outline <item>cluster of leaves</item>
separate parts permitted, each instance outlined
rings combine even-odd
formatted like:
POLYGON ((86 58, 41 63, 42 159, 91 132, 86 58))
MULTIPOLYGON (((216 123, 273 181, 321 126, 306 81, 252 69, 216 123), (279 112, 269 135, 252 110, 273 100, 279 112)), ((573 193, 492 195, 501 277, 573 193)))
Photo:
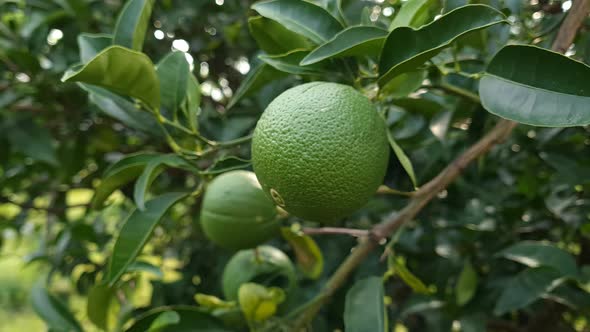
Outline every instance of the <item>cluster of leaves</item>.
MULTIPOLYGON (((244 330, 243 315, 254 329, 288 329, 290 320, 313 298, 356 241, 342 236, 316 241, 284 228, 284 238, 272 241, 299 261, 300 280, 292 297, 284 300, 276 289, 248 283, 238 311, 233 304, 205 294, 219 295, 220 270, 231 254, 209 244, 198 227, 199 196, 209 178, 229 170, 249 167, 248 134, 264 107, 282 90, 305 81, 322 80, 351 84, 369 96, 387 121, 393 153, 386 179, 387 192, 407 194, 431 178, 499 119, 494 114, 530 125, 560 127, 547 129, 521 125, 507 143, 491 151, 425 210, 418 219, 397 232, 387 246, 387 264, 371 256, 313 324, 313 330, 384 331, 396 326, 413 331, 514 331, 556 331, 588 328, 590 308, 590 198, 590 163, 588 66, 547 50, 565 13, 543 2, 523 6, 518 2, 475 4, 459 1, 412 0, 401 2, 268 0, 251 4, 241 1, 170 1, 130 0, 123 4, 55 0, 51 2, 23 1, 6 3, 0 22, 1 66, 7 70, 0 79, 0 191, 0 227, 21 234, 31 226, 43 241, 26 262, 50 266, 47 282, 32 290, 32 304, 52 330, 116 329, 129 331, 244 330), (86 298, 86 307, 72 314, 51 288, 64 277, 71 284, 70 299, 80 295, 86 298), (284 301, 278 311, 258 311, 284 301), (536 45, 505 45, 516 42, 536 45)), ((343 223, 350 228, 368 228, 405 204, 403 197, 380 195, 343 223)), ((588 63, 590 35, 584 27, 569 53, 588 63)), ((285 217, 284 222, 296 228, 300 221, 285 217)))

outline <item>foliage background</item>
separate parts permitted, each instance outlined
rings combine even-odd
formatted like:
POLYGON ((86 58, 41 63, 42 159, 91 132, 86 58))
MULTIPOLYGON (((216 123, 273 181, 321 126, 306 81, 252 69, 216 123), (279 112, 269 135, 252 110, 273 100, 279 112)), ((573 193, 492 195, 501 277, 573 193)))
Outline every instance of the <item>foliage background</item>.
MULTIPOLYGON (((511 331, 589 331, 590 303, 590 128, 537 128, 520 125, 510 139, 464 171, 464 175, 403 230, 394 248, 397 257, 424 283, 436 291, 420 295, 398 276, 385 283, 390 317, 400 331, 486 330, 511 331), (552 291, 535 294, 531 301, 512 313, 493 313, 502 291, 528 268, 501 255, 501 251, 523 241, 547 241, 568 255, 556 262, 558 268, 574 259, 580 282, 566 282, 552 291)), ((47 274, 51 291, 66 302, 87 330, 95 329, 84 312, 87 293, 105 265, 112 246, 113 234, 133 207, 131 184, 117 192, 110 207, 98 212, 87 207, 97 182, 107 167, 122 156, 140 151, 171 152, 160 136, 105 115, 75 84, 61 84, 60 77, 78 58, 77 35, 82 32, 111 33, 122 1, 30 1, 0 1, 0 222, 2 253, 0 260, 0 331, 42 330, 43 323, 33 320, 27 294, 40 275, 47 274)), ((228 110, 228 104, 247 72, 256 66, 259 49, 246 27, 251 1, 156 1, 143 50, 156 62, 173 48, 188 52, 193 61, 194 72, 201 85, 202 101, 199 122, 203 136, 224 142, 248 134, 268 102, 284 89, 314 77, 284 76, 228 110)), ((180 204, 160 223, 142 256, 162 273, 137 273, 122 287, 127 297, 122 310, 137 313, 147 308, 176 304, 194 305, 194 293, 220 294, 220 272, 231 253, 212 246, 203 236, 198 225, 199 201, 192 199, 180 204)), ((497 119, 472 100, 430 89, 380 100, 379 106, 388 109, 390 129, 412 161, 419 184, 433 177, 460 152, 489 128, 497 119)), ((499 26, 470 35, 458 44, 459 55, 473 60, 462 62, 462 71, 480 73, 493 54, 509 40, 549 47, 568 2, 527 1, 491 1, 490 5, 510 14, 511 26, 499 26)), ((317 237, 326 265, 318 282, 300 281, 299 301, 311 297, 348 253, 356 240, 340 236, 317 237)), ((394 1, 343 1, 345 13, 359 22, 372 22, 386 26, 401 3, 394 1)), ((379 195, 346 222, 345 226, 365 229, 404 204, 404 197, 379 195)), ((197 176, 170 169, 153 184, 151 192, 158 193, 196 187, 197 176)), ((315 323, 318 331, 341 328, 346 286, 315 323)), ((427 76, 434 84, 447 83, 475 92, 477 82, 459 74, 442 75, 431 67, 427 76)), ((410 191, 413 187, 393 154, 385 184, 397 189, 410 191)), ((587 21, 568 55, 590 63, 590 29, 587 21)), ((374 254, 356 273, 350 284, 367 276, 385 274, 387 267, 374 254)), ((427 18, 465 3, 461 0, 432 3, 427 18)), ((238 146, 223 153, 248 159, 249 146, 238 146)), ((514 298, 532 296, 526 287, 514 291, 514 298)), ((280 239, 271 242, 293 256, 293 251, 280 239)), ((441 54, 452 59, 452 51, 441 54)))

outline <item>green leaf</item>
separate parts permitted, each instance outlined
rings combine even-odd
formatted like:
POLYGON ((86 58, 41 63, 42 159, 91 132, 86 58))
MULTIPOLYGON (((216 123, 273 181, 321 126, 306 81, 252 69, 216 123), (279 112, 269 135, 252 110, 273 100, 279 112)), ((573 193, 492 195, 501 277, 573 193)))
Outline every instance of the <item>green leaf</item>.
POLYGON ((174 311, 166 311, 159 314, 153 321, 150 325, 148 332, 156 332, 163 331, 163 328, 178 324, 180 321, 180 315, 174 311))
POLYGON ((553 52, 533 46, 517 45, 509 45, 500 50, 492 60, 479 84, 479 92, 484 108, 494 114, 515 121, 536 126, 559 127, 582 126, 590 123, 590 66, 553 52))
POLYGON ((162 137, 162 133, 156 121, 153 116, 146 112, 141 110, 137 106, 127 99, 121 96, 99 87, 88 84, 78 83, 80 87, 89 93, 89 100, 98 107, 101 112, 119 121, 123 124, 130 128, 136 129, 155 137, 162 137))
POLYGON ((201 175, 214 175, 224 173, 233 170, 243 169, 249 167, 252 161, 233 156, 227 156, 217 159, 211 167, 204 171, 200 172, 201 175))
POLYGON ((154 153, 138 153, 140 154, 129 155, 118 161, 107 169, 104 174, 100 184, 96 189, 91 205, 93 209, 101 209, 105 200, 117 189, 130 182, 141 174, 148 163, 153 160, 159 157, 159 155, 154 153))
POLYGON ((197 169, 192 167, 190 164, 180 157, 174 154, 167 155, 161 155, 149 161, 146 165, 136 182, 134 189, 134 200, 139 210, 145 210, 145 196, 150 186, 160 173, 164 170, 166 166, 174 168, 179 168, 191 170, 197 172, 197 169))
POLYGON ((114 285, 141 251, 143 247, 147 242, 157 224, 168 210, 177 202, 188 195, 185 193, 166 193, 147 202, 144 211, 137 209, 133 211, 123 225, 114 244, 113 253, 110 260, 108 273, 106 279, 110 286, 114 285))
POLYGON ((112 44, 112 36, 107 34, 95 34, 83 33, 78 35, 77 40, 80 54, 79 55, 82 63, 86 63, 93 58, 104 49, 108 47, 112 44))
POLYGON ((196 77, 191 73, 189 76, 187 83, 187 90, 185 94, 185 99, 183 105, 183 110, 191 128, 196 130, 198 127, 198 118, 200 110, 201 96, 201 90, 200 85, 196 77))
POLYGON ((551 267, 559 271, 564 275, 570 276, 574 276, 578 274, 575 258, 569 253, 551 244, 547 243, 531 241, 521 241, 506 249, 497 254, 497 255, 520 263, 530 267, 541 267, 539 266, 551 267))
POLYGON ((252 5, 252 9, 256 10, 260 15, 276 21, 286 28, 307 38, 318 45, 325 42, 331 38, 343 28, 340 22, 335 18, 331 14, 321 7, 306 1, 294 0, 271 0, 258 2, 252 5))
POLYGON ((460 275, 455 288, 456 297, 457 305, 462 306, 469 302, 475 293, 477 287, 478 281, 478 277, 477 273, 474 269, 470 261, 466 261, 464 265, 463 269, 460 275))
POLYGON ((417 71, 412 71, 401 74, 397 76, 391 80, 384 86, 379 91, 380 95, 398 99, 398 98, 402 98, 407 96, 419 88, 424 80, 427 76, 428 72, 425 70, 419 70, 417 71))
POLYGON ((160 332, 229 332, 229 330, 225 329, 222 323, 210 315, 204 312, 199 307, 191 306, 167 306, 150 310, 138 317, 136 319, 132 326, 128 328, 125 332, 143 332, 148 331, 150 327, 153 323, 162 313, 172 311, 176 312, 180 318, 180 321, 174 325, 164 327, 160 332))
POLYGON ((30 119, 24 119, 10 125, 6 129, 6 136, 14 150, 18 151, 34 160, 46 163, 53 166, 58 166, 59 162, 57 158, 57 154, 53 144, 53 139, 49 132, 46 128, 40 126, 34 121, 30 119))
POLYGON ((43 319, 50 329, 53 329, 57 331, 83 331, 80 325, 74 317, 68 310, 66 306, 48 292, 46 288, 41 284, 36 284, 31 291, 31 304, 36 313, 43 319))
POLYGON ((389 255, 389 269, 387 273, 386 271, 386 276, 391 275, 396 275, 407 285, 412 288, 413 291, 420 294, 431 294, 432 292, 424 283, 424 282, 411 272, 406 265, 405 259, 399 256, 389 255))
POLYGON ((344 314, 344 323, 346 332, 362 332, 371 331, 375 332, 382 331, 384 332, 388 330, 387 316, 385 310, 383 280, 379 277, 370 277, 357 281, 349 290, 346 295, 344 314))
POLYGON ((110 46, 102 51, 94 58, 77 70, 66 72, 62 78, 62 82, 81 82, 100 86, 120 94, 126 95, 140 99, 153 109, 158 109, 160 105, 160 89, 157 75, 153 63, 145 54, 138 52, 119 46, 110 46))
POLYGON ((149 273, 158 278, 163 278, 164 276, 162 270, 158 267, 147 262, 143 261, 134 261, 127 267, 126 271, 127 273, 136 272, 140 272, 149 273))
POLYGON ((300 65, 304 66, 316 63, 326 59, 337 58, 349 56, 378 56, 388 31, 372 26, 353 26, 345 29, 338 33, 331 39, 318 47, 311 52, 301 61, 300 65))
POLYGON ((119 45, 139 51, 142 49, 153 6, 153 0, 129 0, 118 17, 114 32, 113 44, 119 45))
POLYGON ((258 58, 262 60, 262 61, 280 71, 291 74, 300 75, 319 75, 326 72, 326 69, 320 64, 315 64, 303 67, 299 65, 301 62, 310 52, 306 50, 292 50, 294 51, 279 55, 259 55, 258 58))
POLYGON ((262 322, 273 316, 276 312, 278 307, 285 299, 285 293, 283 289, 276 287, 270 287, 268 288, 262 285, 248 282, 241 285, 238 291, 238 300, 240 308, 248 322, 262 322))
POLYGON ((102 284, 98 284, 94 286, 88 291, 86 312, 90 321, 98 327, 104 330, 108 330, 108 318, 111 302, 114 297, 115 290, 107 285, 102 284))
POLYGON ((186 96, 189 77, 191 75, 189 64, 186 59, 184 52, 170 52, 159 62, 156 68, 159 80, 161 97, 161 107, 175 113, 186 96))
POLYGON ((382 86, 396 76, 402 73, 415 70, 446 47, 450 46, 456 39, 470 32, 485 28, 500 23, 506 22, 502 13, 486 5, 468 5, 456 9, 442 16, 437 20, 416 30, 409 27, 399 27, 390 32, 384 44, 381 55, 379 67, 380 77, 378 83, 382 86))
POLYGON ((300 35, 287 29, 275 21, 261 16, 248 18, 248 24, 251 35, 256 41, 259 47, 268 54, 280 54, 288 52, 295 49, 309 49, 312 45, 309 41, 300 35))
POLYGON ((417 183, 413 167, 412 162, 401 148, 396 142, 393 136, 389 130, 387 130, 387 134, 389 142, 394 151, 395 154, 404 169, 410 178, 414 187, 417 188, 417 183))
POLYGON ((389 29, 391 31, 399 27, 409 27, 418 28, 424 24, 429 18, 429 8, 433 5, 432 0, 407 0, 402 6, 390 24, 389 29))
POLYGON ((294 250, 298 266, 305 276, 308 278, 316 280, 321 276, 324 265, 324 261, 322 253, 315 241, 310 236, 294 231, 288 227, 281 228, 281 233, 283 237, 290 245, 294 250))
POLYGON ((255 93, 267 84, 286 75, 286 74, 265 63, 262 63, 250 71, 243 81, 228 104, 228 109, 233 107, 238 101, 255 93))
POLYGON ((494 314, 501 315, 524 307, 530 304, 540 297, 545 293, 550 291, 563 282, 563 278, 559 271, 548 267, 539 267, 537 268, 530 268, 523 271, 510 280, 508 284, 503 290, 497 302, 494 310, 494 314))

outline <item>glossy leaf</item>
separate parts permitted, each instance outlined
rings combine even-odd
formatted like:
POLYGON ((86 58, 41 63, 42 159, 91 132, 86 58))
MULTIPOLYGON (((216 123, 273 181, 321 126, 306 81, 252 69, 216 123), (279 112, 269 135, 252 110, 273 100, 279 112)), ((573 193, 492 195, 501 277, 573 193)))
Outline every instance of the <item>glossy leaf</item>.
POLYGON ((53 166, 59 165, 59 163, 56 150, 53 144, 53 139, 50 133, 46 128, 39 126, 36 122, 31 119, 24 119, 10 125, 6 130, 6 136, 12 147, 16 151, 18 151, 34 160, 43 162, 53 166))
POLYGON ((337 58, 349 56, 375 56, 380 53, 387 31, 373 26, 353 26, 345 29, 338 33, 331 39, 318 47, 312 51, 301 61, 300 65, 304 66, 316 63, 326 59, 337 58))
POLYGON ((523 271, 510 280, 508 284, 503 290, 495 306, 494 313, 499 315, 525 307, 540 297, 546 292, 550 291, 563 282, 562 275, 555 269, 547 267, 539 267, 537 268, 530 268, 523 271))
POLYGON ((201 94, 201 90, 200 85, 196 77, 190 72, 187 83, 187 89, 185 94, 185 98, 183 106, 183 110, 191 128, 196 130, 198 127, 198 116, 200 112, 201 94))
POLYGON ((379 91, 380 95, 395 98, 401 98, 406 97, 413 92, 419 88, 424 80, 427 76, 428 72, 425 70, 419 70, 417 71, 412 71, 401 74, 397 76, 391 80, 384 86, 379 91))
POLYGON ((158 64, 156 68, 160 86, 161 100, 161 107, 175 113, 186 96, 189 77, 191 75, 189 65, 185 57, 185 52, 171 52, 162 59, 158 64))
POLYGON ((259 16, 248 18, 248 24, 251 35, 256 41, 259 47, 268 54, 282 54, 297 49, 306 49, 311 47, 313 45, 307 39, 298 34, 287 29, 277 22, 273 20, 259 16))
POLYGON ((317 75, 326 72, 325 68, 320 64, 309 65, 304 67, 300 66, 301 61, 311 52, 305 50, 295 50, 288 53, 279 55, 260 55, 259 57, 262 61, 280 71, 291 74, 300 75, 317 75))
POLYGON ((153 323, 162 313, 172 311, 176 312, 180 319, 176 324, 164 327, 158 332, 229 332, 220 321, 208 314, 203 312, 200 308, 192 306, 166 306, 149 310, 136 319, 134 324, 124 332, 143 332, 148 331, 150 327, 153 323))
POLYGON ((88 291, 86 312, 90 321, 98 327, 104 330, 108 330, 108 318, 110 306, 115 294, 115 290, 107 285, 102 284, 98 284, 94 286, 88 291))
POLYGON ((306 277, 314 280, 319 278, 323 272, 324 262, 322 252, 316 243, 310 236, 293 231, 290 227, 286 227, 281 228, 281 233, 283 237, 293 249, 295 253, 297 263, 300 269, 306 277))
POLYGON ((390 145, 394 151, 395 154, 404 169, 410 178, 415 188, 417 188, 417 183, 413 166, 411 161, 400 146, 396 142, 393 136, 388 129, 387 134, 390 145))
POLYGON ((470 261, 466 261, 466 262, 460 275, 455 288, 456 298, 457 303, 460 307, 464 305, 471 300, 477 288, 478 281, 478 277, 477 273, 474 269, 470 261))
POLYGON ((564 275, 573 276, 577 274, 577 268, 575 258, 569 253, 553 245, 547 243, 530 241, 522 241, 498 253, 498 255, 531 267, 538 267, 542 266, 551 267, 559 271, 564 275))
POLYGON ((409 27, 418 28, 424 24, 429 18, 429 8, 433 5, 432 0, 407 0, 402 6, 390 24, 389 29, 391 31, 399 27, 409 27))
POLYGON ((154 110, 160 107, 160 89, 156 72, 154 66, 149 58, 145 54, 138 52, 119 46, 110 46, 80 68, 74 71, 67 71, 62 78, 62 82, 81 82, 99 86, 117 93, 137 98, 141 100, 154 110))
POLYGON ((173 326, 180 322, 180 315, 174 311, 166 311, 159 314, 150 325, 148 332, 156 332, 163 331, 164 328, 173 326))
POLYGON ((505 18, 502 13, 486 5, 468 5, 456 9, 442 16, 437 20, 416 30, 409 27, 399 27, 390 32, 384 44, 381 55, 379 67, 379 84, 383 85, 399 74, 415 70, 446 47, 450 46, 452 42, 468 33, 482 29, 496 24, 505 22, 505 18))
POLYGON ((516 45, 509 45, 500 50, 492 60, 480 82, 479 92, 484 108, 494 114, 514 121, 537 126, 560 127, 580 126, 590 124, 590 66, 545 49, 532 46, 516 45))
POLYGON ((128 1, 119 15, 114 32, 113 43, 119 45, 139 51, 142 49, 153 6, 153 0, 128 0, 128 1))
POLYGON ((94 197, 93 197, 91 206, 95 209, 102 208, 104 201, 117 189, 130 182, 141 174, 148 163, 158 157, 160 155, 153 153, 138 153, 140 154, 129 155, 109 167, 105 172, 101 181, 100 185, 96 188, 94 197))
POLYGON ((150 186, 157 176, 164 170, 166 166, 174 168, 179 168, 197 171, 197 169, 193 167, 180 157, 174 154, 162 155, 149 161, 146 165, 136 182, 134 189, 134 200, 139 210, 145 210, 145 196, 150 186))
POLYGON ((119 121, 123 124, 130 128, 139 130, 152 136, 157 137, 162 137, 162 133, 154 117, 148 113, 140 109, 129 100, 107 90, 94 85, 78 83, 80 87, 89 93, 89 100, 98 107, 101 112, 110 117, 119 121))
POLYGON ((93 58, 104 49, 108 47, 112 44, 112 36, 107 34, 97 34, 81 33, 77 38, 80 55, 80 59, 82 63, 86 63, 93 58))
POLYGON ((228 108, 232 108, 242 98, 250 96, 258 91, 267 84, 274 80, 284 77, 286 74, 265 63, 261 63, 250 71, 241 84, 228 104, 228 108))
POLYGON ((137 209, 133 211, 125 222, 120 230, 114 245, 113 252, 109 264, 108 273, 106 279, 110 286, 114 285, 137 256, 150 237, 155 227, 172 205, 187 196, 187 193, 166 193, 147 202, 144 211, 137 209))
POLYGON ((68 311, 67 307, 56 298, 48 292, 46 288, 40 284, 36 284, 31 291, 31 304, 36 313, 40 316, 50 329, 54 329, 58 331, 62 331, 65 329, 68 331, 83 331, 80 325, 74 317, 71 312, 68 311))
POLYGON ((377 332, 382 331, 384 332, 388 330, 387 316, 385 310, 383 280, 379 277, 371 277, 357 281, 349 290, 346 295, 344 314, 344 323, 346 332, 359 332, 372 331, 377 332))
POLYGON ((339 21, 323 8, 307 1, 293 0, 270 0, 258 2, 252 5, 252 9, 256 10, 260 15, 276 21, 286 28, 307 38, 318 45, 325 42, 331 38, 343 28, 339 21))

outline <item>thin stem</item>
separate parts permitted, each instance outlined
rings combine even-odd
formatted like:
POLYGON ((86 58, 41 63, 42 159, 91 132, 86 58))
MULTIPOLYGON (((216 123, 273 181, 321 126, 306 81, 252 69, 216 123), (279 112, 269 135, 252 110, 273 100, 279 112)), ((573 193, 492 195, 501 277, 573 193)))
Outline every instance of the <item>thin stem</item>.
POLYGON ((214 142, 214 146, 222 148, 225 148, 235 146, 250 141, 252 138, 252 134, 245 136, 236 139, 223 142, 214 142))
POLYGON ((416 192, 414 191, 410 192, 397 190, 386 186, 385 185, 381 185, 377 190, 377 194, 393 195, 397 195, 409 197, 413 197, 414 196, 416 192))
POLYGON ((480 104, 481 100, 478 95, 468 90, 450 84, 444 83, 436 84, 423 86, 423 88, 432 89, 437 89, 456 95, 472 101, 475 103, 480 104))
POLYGON ((354 237, 360 237, 369 236, 369 230, 353 229, 348 228, 326 227, 321 227, 319 228, 302 228, 302 232, 307 235, 325 235, 327 234, 332 235, 336 234, 353 236, 354 237))

